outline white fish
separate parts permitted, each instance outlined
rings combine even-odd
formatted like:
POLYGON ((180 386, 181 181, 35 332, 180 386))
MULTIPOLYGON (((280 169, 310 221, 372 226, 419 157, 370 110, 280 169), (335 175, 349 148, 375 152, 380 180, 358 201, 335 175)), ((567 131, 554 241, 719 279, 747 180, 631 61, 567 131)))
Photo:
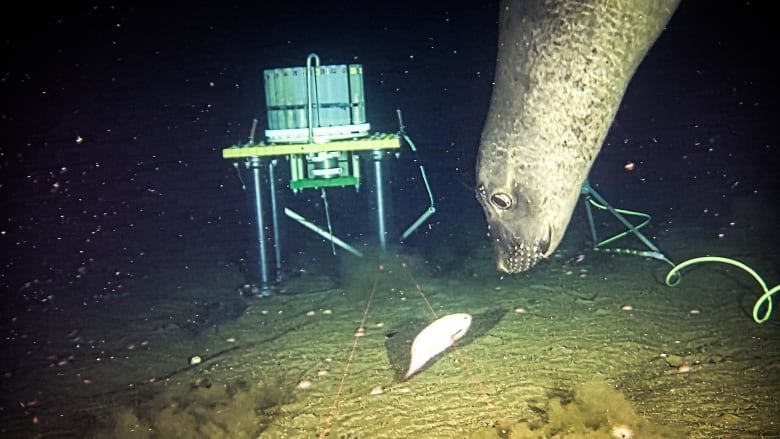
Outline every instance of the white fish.
POLYGON ((421 331, 415 338, 411 347, 411 358, 409 367, 403 379, 407 379, 422 368, 427 362, 454 344, 454 342, 463 337, 469 328, 472 320, 471 315, 464 313, 457 313, 444 316, 436 320, 421 331))

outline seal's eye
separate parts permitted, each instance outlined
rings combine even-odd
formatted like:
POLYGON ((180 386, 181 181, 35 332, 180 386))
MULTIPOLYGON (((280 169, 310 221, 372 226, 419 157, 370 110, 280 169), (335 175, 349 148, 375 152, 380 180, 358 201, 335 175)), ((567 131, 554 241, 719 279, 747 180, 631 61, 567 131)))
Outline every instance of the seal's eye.
POLYGON ((512 205, 512 201, 511 197, 507 194, 503 193, 497 193, 490 196, 490 200, 493 205, 499 209, 504 210, 508 209, 512 205))

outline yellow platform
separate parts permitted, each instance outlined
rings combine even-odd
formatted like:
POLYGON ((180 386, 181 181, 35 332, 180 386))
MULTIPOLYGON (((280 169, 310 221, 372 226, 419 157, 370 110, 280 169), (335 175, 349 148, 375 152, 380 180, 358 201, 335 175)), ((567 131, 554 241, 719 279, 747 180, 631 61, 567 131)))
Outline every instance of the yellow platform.
POLYGON ((251 157, 283 156, 287 155, 337 151, 362 151, 382 149, 400 149, 400 137, 396 134, 378 134, 368 138, 345 140, 339 140, 322 143, 292 144, 271 144, 271 145, 252 143, 231 146, 222 150, 223 159, 235 159, 251 157))

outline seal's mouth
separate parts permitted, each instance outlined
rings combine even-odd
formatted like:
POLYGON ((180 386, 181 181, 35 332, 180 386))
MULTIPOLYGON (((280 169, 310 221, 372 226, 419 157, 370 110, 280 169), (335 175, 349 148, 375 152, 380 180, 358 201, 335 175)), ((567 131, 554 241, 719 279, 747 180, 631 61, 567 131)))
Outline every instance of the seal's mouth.
POLYGON ((530 240, 520 238, 516 236, 507 237, 493 236, 494 250, 496 254, 497 266, 497 270, 509 273, 518 273, 527 271, 536 265, 540 260, 544 258, 550 247, 552 230, 548 228, 548 233, 545 238, 530 240))

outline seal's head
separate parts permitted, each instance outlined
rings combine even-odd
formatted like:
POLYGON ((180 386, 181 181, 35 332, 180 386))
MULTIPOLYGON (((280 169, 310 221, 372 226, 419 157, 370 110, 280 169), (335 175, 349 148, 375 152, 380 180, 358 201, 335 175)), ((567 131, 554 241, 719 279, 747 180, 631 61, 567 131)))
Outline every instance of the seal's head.
MULTIPOLYGON (((489 235, 495 252, 498 270, 510 273, 527 271, 543 258, 549 256, 555 249, 561 238, 561 225, 553 218, 544 218, 530 200, 522 195, 519 190, 505 191, 498 190, 489 192, 484 184, 479 184, 477 191, 477 197, 483 207, 487 218, 489 235)), ((569 219, 565 218, 564 229, 569 219)))
POLYGON ((557 0, 503 0, 499 20, 499 40, 494 84, 490 107, 481 138, 477 166, 478 197, 486 214, 499 270, 512 273, 528 270, 542 258, 550 255, 560 243, 580 194, 580 190, 603 143, 629 81, 642 58, 663 28, 677 5, 678 0, 584 2, 557 0))

